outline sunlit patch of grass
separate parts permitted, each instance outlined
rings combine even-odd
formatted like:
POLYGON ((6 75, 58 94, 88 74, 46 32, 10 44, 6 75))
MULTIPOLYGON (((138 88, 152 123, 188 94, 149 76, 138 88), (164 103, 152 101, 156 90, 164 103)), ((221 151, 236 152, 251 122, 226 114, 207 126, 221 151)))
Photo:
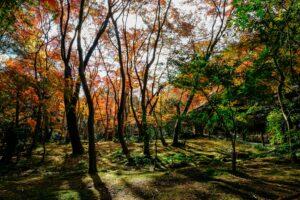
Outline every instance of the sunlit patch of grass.
POLYGON ((80 197, 78 192, 73 190, 61 190, 56 192, 56 196, 58 200, 80 200, 80 197))

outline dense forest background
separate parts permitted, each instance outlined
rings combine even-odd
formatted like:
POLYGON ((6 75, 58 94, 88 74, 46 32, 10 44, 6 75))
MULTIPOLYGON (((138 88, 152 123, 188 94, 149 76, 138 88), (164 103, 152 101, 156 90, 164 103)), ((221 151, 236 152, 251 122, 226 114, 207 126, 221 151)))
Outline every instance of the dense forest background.
POLYGON ((296 0, 247 0, 104 0, 1 0, 0 5, 0 176, 0 199, 22 199, 17 191, 24 191, 27 199, 109 199, 113 198, 136 199, 198 199, 217 198, 268 199, 287 198, 291 199, 299 197, 300 113, 300 98, 299 31, 300 2, 296 0), (45 181, 35 185, 30 179, 36 172, 45 181), (64 189, 64 193, 53 193, 67 181, 72 190, 64 189), (124 189, 115 189, 120 176, 128 181, 121 184, 124 189), (184 176, 195 185, 180 181, 179 176, 184 176), (181 192, 172 193, 180 187, 174 183, 185 185, 181 192), (112 184, 107 189, 100 176, 112 184), (134 195, 126 197, 128 187, 132 189, 134 195), (93 183, 92 187, 96 196, 89 192, 89 183, 93 183), (87 186, 79 181, 89 178, 87 186), (149 185, 150 176, 157 181, 149 185), (41 186, 48 189, 43 192, 39 191, 41 186), (141 184, 141 192, 136 188, 141 184), (136 179, 141 182, 132 183, 136 179), (211 197, 207 191, 213 192, 211 197))

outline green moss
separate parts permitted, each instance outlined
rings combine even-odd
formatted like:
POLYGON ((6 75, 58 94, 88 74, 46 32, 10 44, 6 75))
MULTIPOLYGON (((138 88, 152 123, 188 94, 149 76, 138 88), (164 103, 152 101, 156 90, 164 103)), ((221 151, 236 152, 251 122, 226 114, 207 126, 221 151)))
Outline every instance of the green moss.
POLYGON ((73 190, 60 190, 62 191, 58 191, 57 194, 57 199, 60 200, 80 200, 80 197, 78 192, 73 190))

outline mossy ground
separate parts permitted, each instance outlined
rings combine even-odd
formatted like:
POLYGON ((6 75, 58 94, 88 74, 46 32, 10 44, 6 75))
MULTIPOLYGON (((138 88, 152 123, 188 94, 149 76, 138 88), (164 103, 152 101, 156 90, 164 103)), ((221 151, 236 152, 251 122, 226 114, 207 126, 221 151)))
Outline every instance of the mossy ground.
MULTIPOLYGON (((75 158, 70 155, 70 145, 48 144, 45 162, 40 163, 41 155, 41 148, 36 150, 31 160, 22 160, 16 165, 1 168, 0 193, 0 199, 79 199, 163 199, 167 200, 184 199, 290 199, 300 198, 300 165, 287 162, 284 157, 279 158, 267 153, 272 149, 249 144, 238 143, 239 158, 238 163, 238 173, 234 175, 230 172, 230 143, 224 140, 208 139, 200 139, 188 140, 184 148, 164 147, 158 144, 158 157, 160 161, 155 169, 152 160, 143 159, 141 144, 129 144, 136 165, 131 167, 121 153, 119 144, 112 142, 97 142, 97 149, 98 166, 99 174, 91 176, 87 173, 88 166, 87 154, 75 158)), ((152 143, 153 151, 154 156, 154 147, 152 143)))

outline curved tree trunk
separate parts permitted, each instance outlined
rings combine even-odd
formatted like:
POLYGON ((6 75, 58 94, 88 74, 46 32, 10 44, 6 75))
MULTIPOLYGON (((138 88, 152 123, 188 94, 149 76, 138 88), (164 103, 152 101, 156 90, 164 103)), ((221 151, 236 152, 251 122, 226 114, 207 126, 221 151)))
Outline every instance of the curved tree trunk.
POLYGON ((118 51, 119 63, 120 67, 121 87, 121 95, 119 107, 117 115, 118 124, 117 128, 117 132, 118 138, 122 148, 123 152, 127 158, 130 163, 131 161, 130 153, 129 151, 126 143, 124 138, 125 132, 125 127, 124 120, 126 105, 126 76, 124 68, 123 61, 122 50, 120 37, 119 32, 117 25, 117 23, 112 14, 111 18, 114 28, 117 40, 118 51))
POLYGON ((84 72, 84 68, 83 70, 82 67, 80 67, 79 72, 80 77, 87 102, 89 111, 88 122, 88 136, 89 142, 88 146, 89 162, 89 172, 90 174, 94 174, 97 172, 96 159, 95 144, 94 125, 94 107, 92 98, 86 79, 84 72))
POLYGON ((284 91, 285 77, 284 73, 281 69, 277 60, 274 56, 273 58, 277 72, 278 72, 280 77, 279 84, 277 88, 277 95, 279 104, 281 111, 283 117, 287 128, 288 134, 285 132, 288 142, 290 150, 290 156, 292 161, 296 161, 297 159, 296 153, 293 146, 291 136, 289 132, 292 128, 292 125, 290 117, 287 113, 287 110, 283 102, 284 97, 283 93, 284 91))
POLYGON ((181 134, 182 126, 182 117, 183 119, 186 115, 191 105, 195 95, 195 89, 193 89, 190 94, 184 108, 183 112, 181 113, 180 109, 180 105, 178 103, 177 108, 177 115, 178 117, 176 121, 175 126, 173 138, 173 141, 172 146, 179 146, 179 135, 181 134))

